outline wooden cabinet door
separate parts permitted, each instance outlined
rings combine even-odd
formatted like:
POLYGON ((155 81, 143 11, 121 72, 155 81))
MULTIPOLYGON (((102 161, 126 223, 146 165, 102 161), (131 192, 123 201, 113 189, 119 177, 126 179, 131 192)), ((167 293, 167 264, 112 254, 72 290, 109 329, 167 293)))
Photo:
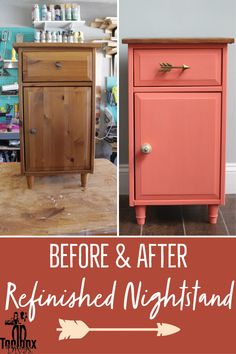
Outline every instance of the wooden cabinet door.
POLYGON ((136 199, 172 201, 180 202, 186 200, 191 201, 211 199, 220 199, 220 170, 221 148, 221 93, 185 93, 135 93, 135 195, 136 199), (151 153, 145 154, 141 152, 141 146, 146 143, 150 144, 152 148, 151 153))
POLYGON ((25 148, 25 163, 27 172, 54 171, 81 170, 91 170, 91 126, 92 122, 91 115, 91 87, 26 87, 24 90, 24 126, 25 148))

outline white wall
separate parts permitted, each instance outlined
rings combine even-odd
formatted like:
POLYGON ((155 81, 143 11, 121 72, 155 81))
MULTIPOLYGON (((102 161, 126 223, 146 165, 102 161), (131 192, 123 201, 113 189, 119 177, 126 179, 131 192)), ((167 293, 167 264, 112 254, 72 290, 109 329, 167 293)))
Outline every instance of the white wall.
MULTIPOLYGON (((236 0, 120 0, 119 14, 120 22, 120 40, 125 37, 236 37, 236 0)), ((236 163, 236 44, 229 46, 228 91, 228 114, 227 137, 227 163, 236 163)), ((120 164, 127 164, 127 99, 127 45, 120 44, 120 140, 122 143, 120 147, 120 164)))

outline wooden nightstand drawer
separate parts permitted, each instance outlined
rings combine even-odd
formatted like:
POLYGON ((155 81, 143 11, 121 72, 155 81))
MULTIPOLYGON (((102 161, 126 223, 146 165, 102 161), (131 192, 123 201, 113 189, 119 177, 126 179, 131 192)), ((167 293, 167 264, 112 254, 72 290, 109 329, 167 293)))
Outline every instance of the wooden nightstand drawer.
POLYGON ((209 86, 221 85, 222 81, 221 76, 222 54, 222 50, 217 48, 209 48, 205 49, 199 48, 172 48, 168 49, 134 49, 134 64, 135 68, 134 75, 134 85, 137 86, 209 86))
POLYGON ((25 51, 23 54, 23 81, 27 82, 68 81, 92 81, 92 50, 62 51, 57 51, 55 50, 50 52, 48 51, 25 51))

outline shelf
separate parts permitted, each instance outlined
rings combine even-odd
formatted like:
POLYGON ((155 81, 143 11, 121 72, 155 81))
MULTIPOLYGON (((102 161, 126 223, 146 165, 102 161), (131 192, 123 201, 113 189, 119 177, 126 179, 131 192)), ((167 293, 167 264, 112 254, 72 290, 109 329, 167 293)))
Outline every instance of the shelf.
POLYGON ((58 29, 65 30, 75 30, 81 26, 85 25, 85 21, 34 21, 33 24, 35 29, 40 30, 60 30, 58 29))
POLYGON ((0 144, 0 151, 14 151, 18 150, 16 151, 20 150, 20 147, 15 147, 9 146, 11 147, 7 146, 1 146, 0 144))
POLYGON ((17 69, 18 67, 18 61, 6 60, 4 60, 3 68, 6 69, 17 69))
POLYGON ((20 133, 18 132, 0 132, 0 140, 19 140, 20 138, 20 133))

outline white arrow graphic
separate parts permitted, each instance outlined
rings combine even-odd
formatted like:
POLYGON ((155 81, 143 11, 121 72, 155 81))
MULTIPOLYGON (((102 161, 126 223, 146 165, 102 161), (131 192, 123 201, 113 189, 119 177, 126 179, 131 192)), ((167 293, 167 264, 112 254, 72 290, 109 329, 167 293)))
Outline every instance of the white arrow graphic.
POLYGON ((73 320, 67 320, 59 319, 60 328, 57 328, 57 331, 60 331, 59 340, 70 339, 81 339, 85 337, 89 332, 130 332, 156 332, 158 336, 166 336, 174 334, 180 331, 180 328, 170 324, 162 323, 157 323, 157 328, 89 328, 86 323, 80 320, 75 321, 73 320))

